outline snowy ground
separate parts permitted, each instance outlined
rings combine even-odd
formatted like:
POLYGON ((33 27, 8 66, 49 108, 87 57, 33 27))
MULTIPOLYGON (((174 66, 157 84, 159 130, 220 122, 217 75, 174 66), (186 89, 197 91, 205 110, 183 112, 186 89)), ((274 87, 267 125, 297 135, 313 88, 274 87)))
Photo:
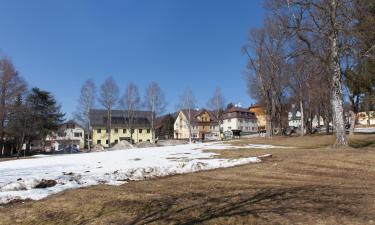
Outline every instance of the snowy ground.
MULTIPOLYGON (((37 200, 67 189, 99 184, 119 185, 132 180, 142 180, 150 178, 176 174, 180 174, 211 169, 229 167, 250 163, 260 162, 260 158, 254 157, 235 159, 222 159, 214 158, 215 153, 203 152, 204 149, 232 149, 237 147, 218 143, 210 143, 206 144, 193 144, 174 146, 121 150, 70 155, 38 156, 32 159, 25 159, 0 162, 0 205, 15 199, 32 199, 37 200), (46 188, 36 188, 43 181, 52 180, 58 182, 54 186, 46 188)), ((271 147, 269 146, 262 146, 265 148, 271 147)))

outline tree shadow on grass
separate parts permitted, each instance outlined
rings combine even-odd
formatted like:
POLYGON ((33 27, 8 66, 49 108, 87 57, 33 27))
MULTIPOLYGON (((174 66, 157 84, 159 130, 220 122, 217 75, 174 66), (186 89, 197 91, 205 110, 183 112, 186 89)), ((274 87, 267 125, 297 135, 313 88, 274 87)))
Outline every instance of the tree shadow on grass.
POLYGON ((335 215, 343 215, 353 217, 357 217, 356 209, 354 210, 353 205, 360 204, 359 199, 363 198, 357 194, 353 194, 349 197, 344 194, 335 193, 333 188, 317 186, 302 186, 304 187, 276 188, 264 189, 255 193, 245 189, 233 194, 207 196, 201 193, 185 194, 178 196, 173 196, 151 201, 149 204, 138 211, 138 215, 130 221, 122 221, 122 223, 130 224, 134 225, 139 224, 160 223, 171 224, 182 224, 187 225, 200 223, 214 219, 223 218, 228 218, 236 216, 240 216, 253 217, 266 223, 271 215, 287 217, 291 213, 313 214, 320 215, 324 214, 335 215))

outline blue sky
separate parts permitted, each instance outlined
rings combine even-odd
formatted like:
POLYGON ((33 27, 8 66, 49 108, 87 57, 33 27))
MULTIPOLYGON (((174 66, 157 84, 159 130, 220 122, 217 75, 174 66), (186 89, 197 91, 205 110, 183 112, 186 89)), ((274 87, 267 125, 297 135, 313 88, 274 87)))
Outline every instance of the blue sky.
POLYGON ((17 69, 31 87, 36 86, 52 92, 69 117, 76 107, 81 85, 87 78, 92 78, 98 86, 110 75, 114 78, 122 92, 129 81, 138 84, 142 95, 149 81, 157 81, 164 91, 168 102, 168 111, 174 111, 184 89, 189 86, 193 91, 199 106, 206 106, 206 102, 213 94, 215 88, 219 85, 228 102, 239 102, 246 107, 253 102, 247 95, 243 73, 246 63, 246 56, 241 53, 241 48, 246 42, 249 29, 260 26, 263 19, 262 0, 110 0, 106 1, 92 0, 62 0, 58 1, 42 0, 0 0, 0 55, 6 55, 12 59, 17 69))

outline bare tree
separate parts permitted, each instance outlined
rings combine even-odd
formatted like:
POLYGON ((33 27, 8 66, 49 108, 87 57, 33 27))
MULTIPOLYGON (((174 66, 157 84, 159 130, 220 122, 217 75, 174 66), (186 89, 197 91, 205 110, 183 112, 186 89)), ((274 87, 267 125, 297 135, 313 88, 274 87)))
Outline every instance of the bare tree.
POLYGON ((208 109, 212 110, 215 114, 216 117, 218 121, 219 130, 222 122, 222 115, 225 105, 225 100, 222 94, 220 87, 217 87, 214 92, 214 94, 209 100, 207 104, 208 109))
POLYGON ((119 90, 117 85, 111 76, 105 80, 105 82, 101 85, 100 90, 100 92, 99 101, 103 107, 107 110, 107 127, 108 146, 111 147, 111 139, 112 119, 112 111, 116 104, 117 104, 119 96, 119 90))
POLYGON ((301 41, 301 45, 304 47, 302 51, 296 52, 293 55, 303 54, 307 54, 320 60, 321 64, 326 64, 327 74, 329 73, 331 89, 331 103, 333 115, 333 123, 336 133, 336 141, 335 146, 348 146, 345 130, 343 104, 342 74, 340 65, 342 64, 340 56, 347 46, 342 41, 344 35, 349 33, 353 23, 351 8, 353 8, 352 1, 324 0, 270 0, 268 6, 273 8, 273 14, 277 16, 274 20, 284 27, 286 32, 290 33, 301 41), (325 57, 327 51, 329 57, 325 57), (321 40, 319 43, 315 40, 321 40))
POLYGON ((138 87, 133 83, 129 83, 126 88, 123 96, 120 103, 126 113, 126 116, 128 124, 128 129, 129 127, 131 141, 133 141, 133 128, 136 110, 138 110, 140 106, 140 99, 138 87))
POLYGON ((96 92, 96 87, 93 81, 93 80, 90 79, 85 81, 85 82, 82 86, 80 92, 80 96, 78 100, 78 104, 76 112, 74 116, 79 123, 82 124, 85 129, 87 133, 87 144, 89 152, 91 150, 90 141, 91 125, 90 116, 90 112, 93 108, 95 104, 96 92))
POLYGON ((191 113, 195 106, 196 101, 192 91, 189 87, 185 89, 185 90, 180 98, 180 103, 179 105, 181 109, 186 109, 188 113, 187 118, 189 133, 189 141, 191 144, 191 114, 193 113, 191 113))
POLYGON ((4 141, 6 129, 6 125, 8 121, 10 112, 21 94, 26 91, 26 84, 19 76, 10 59, 5 58, 1 58, 0 61, 0 130, 1 146, 1 155, 4 155, 4 141))
POLYGON ((247 66, 247 87, 249 95, 260 102, 265 103, 266 119, 266 133, 267 137, 273 136, 275 128, 280 135, 283 127, 283 115, 285 112, 285 103, 287 83, 286 77, 288 70, 287 64, 285 60, 285 42, 287 38, 283 32, 281 32, 278 26, 269 19, 267 19, 264 28, 257 29, 253 29, 250 33, 248 44, 243 49, 250 59, 247 66))
POLYGON ((155 131, 154 125, 155 121, 155 116, 158 116, 165 112, 166 104, 165 98, 164 94, 159 85, 155 82, 151 82, 147 88, 145 98, 145 105, 147 109, 151 112, 151 118, 152 136, 152 140, 154 143, 155 139, 154 135, 155 131))

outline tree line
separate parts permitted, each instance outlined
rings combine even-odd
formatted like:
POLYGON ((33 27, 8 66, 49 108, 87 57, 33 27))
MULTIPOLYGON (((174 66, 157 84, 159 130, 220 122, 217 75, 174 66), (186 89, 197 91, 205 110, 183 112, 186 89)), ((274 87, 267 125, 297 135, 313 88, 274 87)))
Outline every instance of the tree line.
POLYGON ((29 88, 25 80, 19 74, 15 68, 11 60, 3 56, 0 60, 0 125, 1 157, 15 155, 20 156, 23 148, 26 155, 25 144, 29 148, 33 140, 41 140, 44 146, 46 137, 58 128, 63 121, 64 115, 61 111, 61 107, 56 101, 54 97, 50 92, 42 90, 37 87, 29 88))
POLYGON ((302 131, 312 132, 312 123, 314 116, 323 117, 327 133, 329 129, 329 123, 333 125, 336 137, 336 146, 348 146, 344 117, 344 109, 350 111, 352 118, 351 133, 353 133, 357 114, 360 110, 368 112, 374 109, 375 65, 375 3, 371 0, 265 0, 264 4, 267 14, 262 27, 250 30, 247 44, 243 48, 244 53, 249 57, 246 76, 249 95, 265 106, 266 119, 267 123, 266 130, 267 136, 272 136, 276 131, 280 131, 288 126, 287 121, 287 114, 292 103, 298 105, 301 113, 302 131))
MULTIPOLYGON (((130 130, 133 128, 137 110, 146 110, 150 112, 150 116, 149 117, 152 130, 155 130, 155 125, 156 119, 162 115, 166 110, 167 104, 164 92, 156 81, 152 81, 146 88, 143 98, 141 97, 138 86, 131 82, 126 85, 121 96, 120 94, 120 90, 117 84, 112 77, 108 77, 100 86, 99 91, 93 80, 89 79, 85 81, 81 88, 80 95, 76 112, 74 114, 75 119, 84 127, 86 131, 91 132, 90 110, 96 107, 98 102, 100 107, 106 110, 107 114, 107 118, 106 130, 112 130, 112 118, 111 114, 113 109, 119 109, 123 110, 127 125, 130 130)), ((214 95, 207 103, 208 108, 215 112, 216 116, 219 118, 223 110, 225 101, 220 89, 221 88, 216 88, 214 95)), ((178 105, 177 106, 178 109, 187 109, 190 111, 196 108, 196 101, 193 93, 190 88, 186 88, 182 94, 178 105)), ((173 136, 173 116, 169 114, 160 121, 167 126, 160 131, 169 136, 173 136)), ((111 137, 111 132, 108 132, 108 143, 110 143, 111 137)), ((87 139, 87 144, 89 150, 91 148, 89 139, 87 139)), ((153 136, 151 141, 155 141, 155 136, 153 136)), ((132 131, 130 134, 132 140, 132 131)), ((188 121, 192 120, 188 117, 188 121)))

